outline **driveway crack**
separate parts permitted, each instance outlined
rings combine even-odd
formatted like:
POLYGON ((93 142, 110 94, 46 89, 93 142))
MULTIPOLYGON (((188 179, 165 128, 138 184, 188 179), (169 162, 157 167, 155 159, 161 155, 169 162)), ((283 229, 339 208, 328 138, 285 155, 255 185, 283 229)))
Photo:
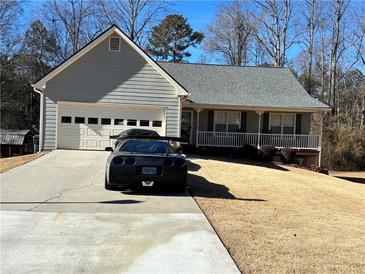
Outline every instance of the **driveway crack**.
POLYGON ((55 195, 49 198, 44 201, 39 203, 33 207, 26 211, 32 211, 39 207, 40 206, 44 204, 46 204, 50 201, 54 199, 58 199, 62 197, 64 193, 71 191, 83 189, 91 186, 94 185, 95 182, 92 182, 92 183, 85 185, 77 187, 70 188, 63 190, 55 195))

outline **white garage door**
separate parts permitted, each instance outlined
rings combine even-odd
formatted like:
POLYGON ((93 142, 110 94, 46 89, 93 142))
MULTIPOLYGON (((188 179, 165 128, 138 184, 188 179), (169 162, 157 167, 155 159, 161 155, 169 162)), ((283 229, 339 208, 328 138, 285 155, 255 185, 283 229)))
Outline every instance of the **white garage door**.
POLYGON ((80 104, 58 103, 58 113, 57 148, 104 150, 105 147, 113 145, 114 141, 109 139, 110 135, 115 135, 127 129, 136 128, 151 129, 157 131, 161 136, 165 135, 165 115, 164 108, 160 107, 132 106, 105 105, 95 104, 80 104))

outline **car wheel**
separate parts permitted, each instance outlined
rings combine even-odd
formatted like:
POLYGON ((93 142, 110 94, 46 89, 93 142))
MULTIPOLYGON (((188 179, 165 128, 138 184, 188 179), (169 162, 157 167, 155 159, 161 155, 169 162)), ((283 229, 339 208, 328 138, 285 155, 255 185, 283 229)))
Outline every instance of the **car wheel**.
POLYGON ((122 189, 116 186, 112 186, 108 184, 106 176, 105 177, 105 188, 106 190, 115 191, 122 191, 122 189))
POLYGON ((186 181, 176 184, 175 189, 179 191, 183 191, 185 190, 187 185, 186 181))

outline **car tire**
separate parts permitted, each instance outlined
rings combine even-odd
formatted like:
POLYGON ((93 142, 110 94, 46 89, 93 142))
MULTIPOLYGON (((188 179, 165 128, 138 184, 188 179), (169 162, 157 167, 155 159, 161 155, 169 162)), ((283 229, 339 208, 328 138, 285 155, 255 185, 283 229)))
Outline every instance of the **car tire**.
POLYGON ((122 191, 122 189, 116 186, 112 186, 108 184, 106 176, 105 177, 105 188, 106 190, 115 191, 122 191))
POLYGON ((184 182, 178 183, 175 187, 176 190, 179 191, 185 191, 187 184, 185 180, 184 182))

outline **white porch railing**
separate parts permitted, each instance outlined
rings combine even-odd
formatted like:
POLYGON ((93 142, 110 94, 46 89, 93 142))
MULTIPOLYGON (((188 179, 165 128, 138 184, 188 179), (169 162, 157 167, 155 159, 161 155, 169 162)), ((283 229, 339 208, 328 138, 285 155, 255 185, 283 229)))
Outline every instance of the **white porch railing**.
POLYGON ((276 134, 266 134, 260 133, 260 141, 258 133, 248 133, 226 132, 220 132, 198 131, 197 146, 235 147, 241 147, 245 144, 256 145, 271 145, 280 148, 287 147, 299 149, 318 149, 320 145, 320 135, 316 135, 276 134))

